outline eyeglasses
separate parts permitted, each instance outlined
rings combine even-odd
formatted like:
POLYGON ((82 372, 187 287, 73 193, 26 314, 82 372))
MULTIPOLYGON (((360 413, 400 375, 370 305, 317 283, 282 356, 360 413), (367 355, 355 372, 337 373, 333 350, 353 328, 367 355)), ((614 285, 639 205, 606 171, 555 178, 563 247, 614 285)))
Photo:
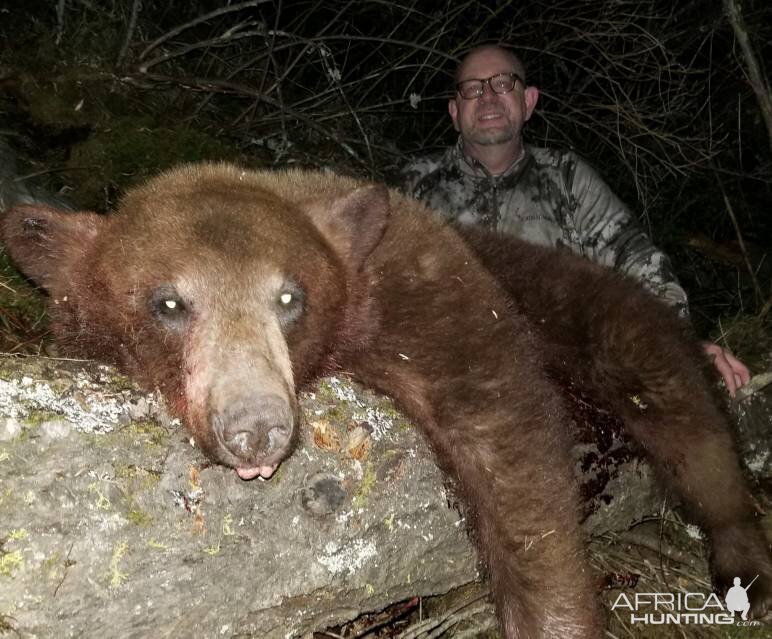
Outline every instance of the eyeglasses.
POLYGON ((484 94, 484 85, 487 83, 491 90, 497 94, 505 94, 513 90, 518 81, 523 82, 522 78, 515 72, 509 73, 497 74, 486 79, 470 79, 462 81, 455 86, 461 98, 469 100, 478 98, 484 94))

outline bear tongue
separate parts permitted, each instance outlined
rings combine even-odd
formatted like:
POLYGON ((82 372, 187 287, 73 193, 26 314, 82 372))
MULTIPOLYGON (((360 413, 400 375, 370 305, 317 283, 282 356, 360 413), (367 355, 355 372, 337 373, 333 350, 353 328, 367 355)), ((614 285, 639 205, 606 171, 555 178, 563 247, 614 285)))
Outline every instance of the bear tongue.
POLYGON ((264 479, 270 478, 276 469, 278 464, 273 465, 265 465, 248 468, 236 468, 236 472, 242 480, 251 480, 260 475, 264 479))

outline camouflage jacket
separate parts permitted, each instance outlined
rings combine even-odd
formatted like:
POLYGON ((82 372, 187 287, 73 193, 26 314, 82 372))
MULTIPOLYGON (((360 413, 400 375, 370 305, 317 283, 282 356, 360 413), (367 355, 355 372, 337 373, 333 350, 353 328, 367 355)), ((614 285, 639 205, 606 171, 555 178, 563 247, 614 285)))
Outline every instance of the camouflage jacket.
POLYGON ((653 244, 628 209, 590 165, 574 153, 526 146, 524 155, 501 175, 491 176, 478 161, 463 155, 460 142, 440 155, 416 159, 403 170, 405 191, 428 205, 450 221, 462 224, 477 224, 519 237, 535 244, 567 248, 591 260, 639 280, 643 285, 668 303, 677 307, 682 316, 688 315, 687 297, 676 278, 669 258, 653 244))

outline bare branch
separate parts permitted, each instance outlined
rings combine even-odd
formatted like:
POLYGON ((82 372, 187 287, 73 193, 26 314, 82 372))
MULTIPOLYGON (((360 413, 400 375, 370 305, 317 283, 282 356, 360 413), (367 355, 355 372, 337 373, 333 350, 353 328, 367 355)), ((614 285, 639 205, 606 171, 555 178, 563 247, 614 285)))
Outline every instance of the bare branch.
POLYGON ((133 0, 129 23, 127 27, 125 39, 116 61, 116 67, 120 68, 122 65, 125 59, 135 31, 138 17, 141 7, 141 0, 133 0))
POLYGON ((151 51, 170 39, 197 25, 223 15, 240 11, 249 8, 253 8, 270 0, 249 0, 249 1, 233 5, 223 7, 198 17, 171 30, 155 40, 144 49, 140 56, 140 60, 144 59, 151 51))
POLYGON ((761 112, 765 122, 769 139, 769 147, 772 152, 772 92, 766 78, 762 75, 756 55, 750 42, 748 31, 743 19, 740 8, 735 0, 724 0, 724 6, 727 17, 732 27, 742 52, 747 69, 748 80, 757 98, 761 112))

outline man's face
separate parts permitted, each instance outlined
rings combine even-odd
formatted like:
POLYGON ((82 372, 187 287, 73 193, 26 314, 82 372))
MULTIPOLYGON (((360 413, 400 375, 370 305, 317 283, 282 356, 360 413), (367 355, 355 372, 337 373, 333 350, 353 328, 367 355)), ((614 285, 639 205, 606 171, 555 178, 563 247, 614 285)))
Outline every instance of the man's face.
MULTIPOLYGON (((449 102, 449 110, 455 129, 460 132, 465 144, 485 146, 511 143, 517 146, 521 144, 521 135, 524 123, 530 118, 538 98, 538 90, 534 87, 524 87, 521 81, 517 81, 513 90, 504 94, 495 94, 486 82, 483 93, 480 97, 472 99, 463 99, 457 92, 449 102)), ((485 79, 500 73, 516 73, 521 77, 525 76, 522 69, 515 66, 510 56, 502 50, 494 49, 484 49, 467 57, 463 64, 458 78, 459 82, 471 79, 485 79)))

